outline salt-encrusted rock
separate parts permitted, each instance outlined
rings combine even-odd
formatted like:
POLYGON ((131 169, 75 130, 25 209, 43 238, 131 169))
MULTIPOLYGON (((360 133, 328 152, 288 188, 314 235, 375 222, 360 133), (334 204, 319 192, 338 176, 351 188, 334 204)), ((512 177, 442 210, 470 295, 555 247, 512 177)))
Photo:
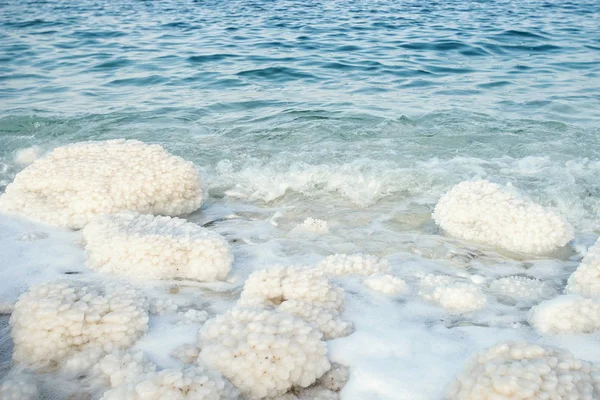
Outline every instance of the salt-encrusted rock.
POLYGON ((15 213, 37 221, 59 226, 77 229, 83 228, 95 215, 111 214, 123 211, 135 211, 143 213, 175 216, 193 212, 201 206, 205 196, 204 184, 198 171, 193 164, 170 154, 159 145, 150 145, 134 140, 111 140, 102 142, 83 142, 56 148, 46 156, 38 159, 18 174, 0 198, 0 210, 9 213, 15 213))
POLYGON ((232 266, 233 256, 226 240, 218 234, 182 219, 125 212, 119 214, 99 216, 93 219, 83 230, 83 237, 86 243, 87 265, 91 268, 104 273, 144 279, 165 279, 180 278, 201 281, 212 281, 225 279, 232 266))
POLYGON ((600 301, 593 299, 587 299, 577 295, 564 295, 553 299, 545 301, 534 307, 530 310, 529 319, 530 324, 543 334, 580 333, 588 333, 600 330, 600 301))
POLYGON ((468 283, 458 282, 450 276, 436 275, 430 275, 421 277, 418 295, 425 300, 441 306, 451 313, 462 313, 475 311, 484 307, 487 303, 487 299, 478 286, 468 283))
POLYGON ((386 273, 390 271, 390 266, 388 262, 372 255, 364 254, 355 254, 351 255, 345 254, 337 254, 327 257, 318 264, 317 267, 330 275, 336 276, 352 274, 356 274, 366 276, 378 273, 386 273))
POLYGON ((516 301, 528 303, 533 303, 550 298, 557 294, 556 290, 546 282, 533 278, 518 276, 511 276, 497 279, 491 282, 489 286, 489 289, 499 295, 506 296, 511 298, 516 301))
POLYGON ((571 353, 566 350, 526 343, 508 343, 500 344, 476 354, 465 366, 454 381, 446 388, 445 400, 497 400, 502 399, 545 400, 563 400, 567 399, 592 400, 600 398, 600 372, 597 366, 591 363, 575 359, 571 353))
MULTIPOLYGON (((38 368, 61 362, 80 353, 85 353, 89 347, 94 349, 92 359, 102 352, 107 353, 130 346, 148 330, 148 301, 140 292, 127 285, 112 283, 104 285, 59 281, 35 286, 20 296, 10 319, 11 333, 14 344, 13 359, 16 363, 38 368)), ((77 366, 72 364, 71 369, 78 370, 77 366)))
POLYGON ((350 324, 341 320, 339 316, 343 309, 344 301, 343 289, 333 285, 319 269, 299 267, 276 267, 253 272, 246 282, 238 304, 243 306, 275 308, 299 316, 319 329, 329 339, 343 336, 349 333, 351 328, 350 324))
POLYGON ((364 282, 367 287, 375 291, 388 295, 395 295, 400 293, 404 293, 409 289, 405 281, 399 278, 392 275, 386 274, 374 274, 364 279, 364 282))
POLYGON ((156 372, 152 372, 139 376, 136 380, 105 392, 100 400, 160 400, 169 399, 209 400, 232 400, 238 398, 238 391, 216 371, 210 370, 201 365, 197 365, 183 369, 167 369, 156 372))
POLYGON ((600 298, 600 238, 596 242, 587 252, 581 263, 576 270, 570 277, 566 288, 566 292, 572 294, 577 294, 586 297, 600 298))
POLYGON ((524 199, 512 191, 486 180, 465 181, 455 186, 440 199, 435 208, 433 215, 435 222, 447 233, 457 238, 474 241, 501 248, 512 252, 532 254, 546 254, 564 246, 573 238, 574 231, 566 220, 541 206, 524 199))
POLYGON ((253 399, 259 399, 281 395, 293 387, 308 387, 331 368, 327 356, 327 348, 320 332, 299 318, 290 314, 267 310, 236 308, 229 312, 208 321, 200 331, 199 336, 200 358, 210 366, 217 369, 235 385, 244 394, 253 399))
POLYGON ((26 372, 15 371, 6 375, 0 383, 0 399, 5 400, 36 400, 40 399, 40 394, 37 383, 33 375, 26 372))

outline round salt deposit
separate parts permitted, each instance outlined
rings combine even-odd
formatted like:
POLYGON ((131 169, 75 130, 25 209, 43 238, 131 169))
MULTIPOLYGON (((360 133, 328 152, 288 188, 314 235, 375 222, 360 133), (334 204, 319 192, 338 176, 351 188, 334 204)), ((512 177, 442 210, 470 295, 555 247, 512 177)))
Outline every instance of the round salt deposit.
POLYGON ((451 384, 446 389, 445 400, 481 400, 512 399, 535 400, 539 399, 558 400, 567 399, 592 400, 600 397, 600 371, 596 365, 576 359, 566 350, 527 343, 516 343, 511 342, 499 344, 476 355, 469 361, 451 384))
MULTIPOLYGON (((148 330, 148 301, 139 291, 127 285, 112 283, 104 285, 87 285, 83 283, 59 281, 35 286, 20 296, 10 318, 11 334, 14 344, 13 360, 17 363, 26 365, 34 369, 45 367, 54 363, 59 364, 67 359, 92 348, 101 352, 109 352, 130 346, 148 330)), ((77 371, 77 366, 71 365, 77 371)))
POLYGON ((91 268, 106 273, 143 279, 165 279, 180 278, 201 281, 224 280, 232 267, 233 256, 226 240, 218 234, 182 219, 160 216, 144 215, 128 212, 118 214, 99 216, 93 219, 83 230, 83 237, 86 243, 86 251, 88 256, 87 265, 91 268))
POLYGON ((125 210, 145 213, 176 216, 193 212, 201 206, 205 195, 204 185, 199 173, 193 164, 170 154, 159 145, 150 145, 139 141, 122 139, 99 142, 83 142, 56 148, 46 156, 37 160, 16 175, 14 182, 8 185, 5 192, 0 198, 0 211, 18 214, 40 222, 76 229, 83 228, 95 215, 116 213, 125 210))
POLYGON ((532 254, 546 254, 565 246, 573 237, 574 231, 568 222, 561 217, 539 205, 525 199, 512 191, 486 180, 465 181, 455 186, 440 199, 435 208, 433 215, 435 222, 447 233, 458 238, 478 242, 497 247, 513 252, 532 254))
POLYGON ((235 308, 227 313, 207 321, 199 334, 200 359, 212 367, 217 369, 235 385, 244 394, 256 399, 281 395, 296 386, 303 387, 309 386, 331 368, 327 356, 327 347, 320 332, 299 318, 289 314, 267 310, 235 308))

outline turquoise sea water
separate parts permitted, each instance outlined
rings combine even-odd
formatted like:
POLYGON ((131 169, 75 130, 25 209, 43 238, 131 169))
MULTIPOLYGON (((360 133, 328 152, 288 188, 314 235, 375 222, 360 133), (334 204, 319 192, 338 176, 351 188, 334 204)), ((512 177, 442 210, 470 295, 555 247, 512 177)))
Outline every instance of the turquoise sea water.
POLYGON ((0 189, 19 171, 12 158, 15 149, 35 145, 45 149, 80 140, 126 137, 161 143, 173 152, 196 162, 204 170, 214 200, 237 198, 261 206, 294 206, 314 216, 325 216, 329 206, 376 215, 389 212, 389 204, 410 215, 428 212, 442 192, 461 180, 481 176, 503 183, 510 182, 542 204, 558 209, 581 231, 600 230, 600 5, 597 0, 569 1, 290 1, 94 1, 3 1, 0 5, 0 189))

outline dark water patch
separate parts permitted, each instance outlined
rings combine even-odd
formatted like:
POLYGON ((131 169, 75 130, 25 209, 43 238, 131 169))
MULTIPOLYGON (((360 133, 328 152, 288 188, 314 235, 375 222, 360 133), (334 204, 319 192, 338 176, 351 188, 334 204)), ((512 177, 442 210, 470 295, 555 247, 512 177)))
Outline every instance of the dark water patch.
POLYGON ((168 79, 164 77, 157 75, 152 75, 150 76, 144 77, 130 78, 116 79, 109 82, 105 85, 114 86, 144 86, 160 84, 168 81, 168 79))
POLYGON ((210 54, 206 55, 197 55, 188 57, 187 59, 190 63, 199 64, 210 62, 216 62, 228 59, 237 58, 238 56, 234 54, 210 54))
POLYGON ((491 88, 502 87, 507 86, 512 84, 512 82, 508 81, 493 81, 495 82, 484 83, 478 84, 477 87, 484 88, 491 88))
POLYGON ((314 75, 297 70, 297 69, 285 67, 266 67, 266 68, 242 71, 235 74, 245 78, 266 80, 270 80, 278 82, 291 81, 301 79, 316 79, 314 75))
POLYGON ((90 68, 97 70, 112 70, 121 68, 130 65, 134 63, 133 61, 125 58, 120 58, 122 59, 117 59, 104 62, 97 64, 90 68))

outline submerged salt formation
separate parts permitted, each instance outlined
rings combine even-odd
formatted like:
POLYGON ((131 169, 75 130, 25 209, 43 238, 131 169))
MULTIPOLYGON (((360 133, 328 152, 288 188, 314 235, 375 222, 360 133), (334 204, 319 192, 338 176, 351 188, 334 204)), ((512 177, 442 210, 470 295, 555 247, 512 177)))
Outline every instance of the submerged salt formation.
POLYGON ((167 369, 156 372, 151 372, 139 376, 133 381, 105 392, 100 400, 161 400, 165 399, 192 400, 233 400, 239 398, 237 390, 216 371, 209 370, 200 365, 179 369, 167 369))
POLYGON ((329 226, 327 221, 310 217, 307 217, 303 222, 292 229, 292 232, 310 232, 314 233, 325 234, 329 233, 329 226))
POLYGON ((388 262, 373 255, 365 254, 354 254, 350 255, 346 254, 336 254, 327 257, 320 262, 317 267, 329 275, 338 276, 352 274, 367 276, 377 273, 386 273, 390 271, 390 266, 388 262))
POLYGON ((308 387, 330 369, 327 353, 327 347, 320 332, 299 318, 290 314, 267 310, 236 308, 205 323, 199 334, 200 359, 212 368, 216 368, 226 377, 245 395, 252 399, 259 399, 281 395, 294 387, 308 387))
POLYGON ((32 374, 25 372, 13 371, 5 376, 0 383, 0 399, 5 400, 36 400, 40 399, 40 395, 37 383, 32 374))
POLYGON ((489 286, 490 290, 498 295, 509 297, 518 302, 523 302, 529 304, 544 300, 556 295, 556 290, 548 284, 540 280, 532 278, 519 276, 510 276, 497 279, 491 282, 489 286))
POLYGON ((388 295, 395 295, 400 293, 404 293, 408 291, 408 287, 405 281, 392 275, 386 274, 375 274, 368 277, 364 280, 365 285, 369 288, 380 293, 388 295))
POLYGON ((539 332, 545 334, 578 333, 588 333, 600 330, 600 301, 593 299, 589 299, 576 295, 564 295, 553 299, 545 301, 532 308, 529 315, 529 322, 539 332))
POLYGON ((18 364, 26 365, 36 369, 64 362, 72 356, 76 361, 71 360, 71 367, 75 370, 88 367, 75 365, 89 358, 92 362, 100 355, 130 346, 148 330, 148 302, 140 292, 127 285, 112 283, 104 285, 90 285, 74 282, 53 282, 33 287, 19 297, 13 313, 10 318, 11 334, 14 344, 13 360, 18 364))
POLYGON ((14 182, 8 185, 5 192, 0 198, 0 211, 18 214, 40 222, 76 229, 82 228, 96 215, 116 213, 122 211, 135 211, 143 213, 175 216, 192 212, 200 207, 204 199, 204 185, 199 173, 193 164, 170 154, 159 145, 150 145, 134 140, 110 140, 102 142, 83 142, 56 148, 46 156, 35 161, 16 176, 14 182))
POLYGON ((425 300, 438 305, 444 308, 449 312, 454 313, 463 313, 475 311, 481 309, 487 305, 487 298, 478 286, 469 283, 459 282, 454 278, 450 276, 430 274, 420 277, 420 279, 418 295, 425 300))
POLYGON ((566 350, 526 343, 509 342, 497 345, 476 355, 467 363, 454 382, 446 388, 445 400, 496 400, 500 399, 559 400, 571 399, 584 400, 592 400, 600 398, 600 369, 592 363, 575 359, 571 353, 566 350))
POLYGON ((433 215, 435 222, 447 233, 458 238, 483 243, 513 252, 531 254, 546 254, 565 246, 573 237, 573 229, 566 220, 541 206, 531 202, 500 186, 486 180, 465 181, 455 186, 440 199, 435 208, 433 215))
POLYGON ((160 279, 181 278, 202 281, 224 280, 231 269, 233 258, 230 248, 226 240, 218 234, 179 218, 145 215, 129 212, 116 214, 95 217, 83 230, 83 237, 85 241, 89 267, 105 273, 144 279, 160 279))
POLYGON ((350 324, 338 318, 344 307, 344 294, 342 289, 333 285, 324 275, 322 271, 313 268, 293 267, 277 267, 253 272, 247 280, 239 300, 239 305, 253 307, 267 307, 297 315, 317 328, 329 339, 347 335, 351 329, 350 324))
POLYGON ((570 277, 567 285, 565 289, 567 293, 580 295, 586 297, 600 298, 600 239, 598 239, 595 244, 591 247, 574 273, 570 277))

